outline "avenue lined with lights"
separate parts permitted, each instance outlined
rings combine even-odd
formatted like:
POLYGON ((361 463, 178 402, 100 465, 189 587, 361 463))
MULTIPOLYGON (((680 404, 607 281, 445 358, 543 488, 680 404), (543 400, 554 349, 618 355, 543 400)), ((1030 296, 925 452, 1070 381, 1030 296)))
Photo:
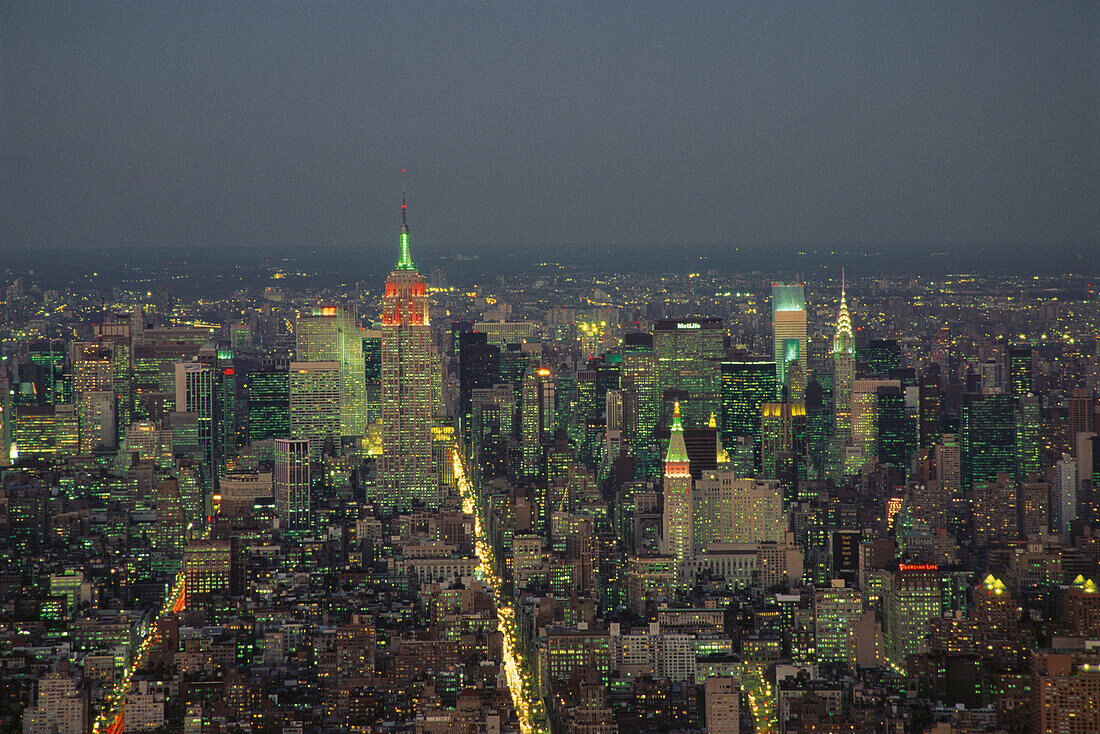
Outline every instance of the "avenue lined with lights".
POLYGON ((503 661, 507 680, 522 734, 541 734, 549 732, 544 709, 529 668, 518 648, 518 632, 513 608, 503 591, 502 581, 497 573, 490 545, 486 542, 483 522, 465 468, 460 448, 456 445, 454 453, 454 469, 455 481, 461 495, 463 511, 474 518, 475 540, 476 553, 480 562, 479 570, 484 580, 493 587, 496 604, 496 610, 503 637, 503 661))

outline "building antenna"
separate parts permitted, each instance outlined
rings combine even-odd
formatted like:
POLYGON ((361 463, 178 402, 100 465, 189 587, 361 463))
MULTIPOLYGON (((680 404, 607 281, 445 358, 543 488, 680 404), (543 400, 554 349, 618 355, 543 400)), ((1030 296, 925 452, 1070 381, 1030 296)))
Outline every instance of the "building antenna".
POLYGON ((402 217, 402 232, 408 232, 406 215, 407 211, 406 194, 406 169, 402 169, 402 203, 401 207, 402 217))

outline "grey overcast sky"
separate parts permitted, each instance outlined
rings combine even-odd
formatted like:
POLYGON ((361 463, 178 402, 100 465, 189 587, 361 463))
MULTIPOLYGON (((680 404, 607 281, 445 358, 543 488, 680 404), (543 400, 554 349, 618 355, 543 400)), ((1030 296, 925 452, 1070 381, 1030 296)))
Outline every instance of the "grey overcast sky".
POLYGON ((0 1, 0 247, 37 249, 115 246, 362 246, 365 256, 395 257, 402 167, 407 169, 413 247, 443 253, 506 246, 549 257, 581 243, 606 248, 612 256, 633 245, 680 244, 707 248, 764 243, 904 243, 1097 241, 1100 231, 1100 6, 1099 2, 579 2, 434 3, 44 2, 0 1))

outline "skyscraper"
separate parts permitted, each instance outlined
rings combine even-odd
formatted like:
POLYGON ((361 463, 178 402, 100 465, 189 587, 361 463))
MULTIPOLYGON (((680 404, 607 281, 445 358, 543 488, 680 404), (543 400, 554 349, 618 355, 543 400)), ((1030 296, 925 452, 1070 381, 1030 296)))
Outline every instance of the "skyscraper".
POLYGON ((1032 379, 1031 375, 1032 363, 1032 348, 1028 345, 1010 345, 1006 350, 1007 372, 1007 379, 1009 392, 1013 397, 1020 398, 1026 395, 1032 391, 1032 379))
POLYGON ((675 403, 670 436, 666 457, 663 481, 664 501, 664 511, 663 536, 668 555, 675 556, 681 575, 684 571, 683 563, 693 558, 693 540, 692 535, 693 519, 692 480, 681 420, 679 403, 675 403))
MULTIPOLYGON (((852 443, 860 450, 862 462, 878 461, 879 451, 879 388, 890 387, 900 390, 900 382, 896 380, 874 379, 853 380, 852 387, 852 443)), ((849 467, 849 469, 858 469, 858 467, 849 467)))
POLYGON ((249 441, 259 441, 274 438, 283 438, 290 435, 290 385, 288 368, 284 367, 280 368, 275 367, 254 371, 247 375, 246 382, 248 405, 248 420, 247 424, 249 441))
POLYGON ((835 333, 833 343, 833 388, 834 410, 834 436, 833 453, 830 464, 838 474, 843 470, 844 447, 851 440, 852 426, 852 386, 855 372, 854 339, 850 317, 846 302, 845 284, 842 275, 842 289, 835 333))
POLYGON ((751 438, 754 454, 754 463, 759 471, 761 464, 761 405, 776 400, 776 365, 774 361, 726 360, 721 363, 722 444, 729 449, 735 445, 739 437, 751 438))
POLYGON ((366 421, 366 399, 363 336, 354 308, 344 305, 329 305, 311 308, 299 314, 296 324, 296 356, 298 361, 305 362, 335 361, 340 364, 340 436, 359 437, 365 435, 366 421))
POLYGON ((382 333, 383 452, 379 476, 382 489, 399 506, 407 507, 417 502, 437 508, 440 498, 436 479, 432 473, 432 454, 431 431, 435 401, 428 300, 425 280, 416 269, 411 259, 407 221, 407 206, 403 195, 399 261, 387 279, 383 298, 382 333))
MULTIPOLYGON (((807 315, 805 305, 804 288, 802 284, 789 284, 773 283, 772 294, 773 340, 773 352, 776 362, 777 378, 780 385, 789 388, 787 377, 787 365, 792 361, 799 361, 801 365, 807 365, 808 359, 807 315)), ((796 387, 795 393, 801 394, 805 387, 804 380, 807 369, 801 371, 804 381, 796 387)))
POLYGON ((921 448, 930 448, 939 442, 942 432, 942 394, 939 365, 931 362, 922 374, 918 389, 918 420, 919 444, 921 448))
POLYGON ((624 441, 635 460, 635 474, 638 479, 654 479, 659 471, 659 455, 656 431, 660 409, 660 398, 655 357, 651 348, 631 349, 624 354, 620 383, 624 396, 624 441))
POLYGON ((276 438, 274 442, 274 457, 273 490, 277 515, 282 530, 296 531, 307 530, 310 525, 310 451, 309 442, 304 439, 288 439, 276 438))
POLYGON ((1015 401, 1008 394, 966 394, 962 407, 960 426, 961 470, 961 483, 963 491, 972 491, 977 484, 994 481, 999 474, 1013 474, 1016 466, 1016 428, 1015 401))
POLYGON ((340 366, 337 361, 320 362, 291 362, 289 373, 289 408, 291 437, 308 440, 312 459, 319 460, 326 438, 338 439, 340 434, 340 366))
MULTIPOLYGON (((682 413, 690 425, 703 425, 712 412, 720 412, 719 383, 719 364, 724 354, 725 327, 720 318, 700 318, 696 319, 660 319, 654 325, 653 346, 657 364, 658 385, 663 401, 670 390, 686 393, 686 399, 681 404, 682 413)), ((662 422, 669 417, 667 412, 662 415, 662 422)))
POLYGON ((1041 432, 1042 426, 1039 397, 1031 392, 1018 398, 1016 422, 1016 469, 1015 474, 1017 481, 1028 481, 1029 477, 1037 476, 1042 472, 1041 457, 1041 432))
POLYGON ((761 477, 780 480, 786 491, 785 500, 791 500, 796 489, 795 482, 806 479, 807 418, 805 404, 800 402, 769 402, 761 405, 761 477), (794 476, 784 476, 785 469, 794 476))
POLYGON ((942 601, 938 577, 938 567, 933 564, 900 564, 894 575, 885 600, 886 642, 887 657, 891 667, 900 672, 906 672, 909 657, 923 653, 926 648, 927 625, 930 620, 942 616, 942 601))

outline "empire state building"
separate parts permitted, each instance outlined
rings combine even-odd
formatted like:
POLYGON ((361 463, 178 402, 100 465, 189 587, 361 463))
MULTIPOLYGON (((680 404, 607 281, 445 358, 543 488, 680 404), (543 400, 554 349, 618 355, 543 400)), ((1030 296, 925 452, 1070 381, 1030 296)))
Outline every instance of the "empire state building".
POLYGON ((406 508, 417 502, 436 508, 441 502, 437 479, 433 473, 431 431, 434 403, 433 363, 426 282, 413 265, 410 254, 405 198, 403 193, 399 261, 387 279, 382 304, 382 406, 383 440, 379 479, 385 503, 406 508))

